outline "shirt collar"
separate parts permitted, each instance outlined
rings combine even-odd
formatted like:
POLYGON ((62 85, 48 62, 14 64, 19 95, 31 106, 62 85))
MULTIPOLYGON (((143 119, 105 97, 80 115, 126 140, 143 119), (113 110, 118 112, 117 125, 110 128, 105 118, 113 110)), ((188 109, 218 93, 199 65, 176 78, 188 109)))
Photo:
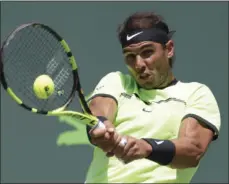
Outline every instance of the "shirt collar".
POLYGON ((175 77, 175 79, 171 81, 168 85, 168 86, 162 88, 158 88, 150 90, 147 90, 138 86, 134 79, 133 78, 134 85, 132 89, 132 94, 134 94, 139 98, 145 102, 147 103, 148 102, 153 99, 157 92, 157 95, 161 95, 163 97, 164 95, 163 90, 167 88, 173 86, 177 84, 178 81, 175 77))

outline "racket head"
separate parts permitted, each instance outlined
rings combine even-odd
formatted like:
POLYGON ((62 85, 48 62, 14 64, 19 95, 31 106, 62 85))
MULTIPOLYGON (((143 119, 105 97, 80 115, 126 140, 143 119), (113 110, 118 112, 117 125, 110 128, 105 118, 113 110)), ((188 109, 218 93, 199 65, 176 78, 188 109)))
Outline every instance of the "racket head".
POLYGON ((78 93, 79 99, 84 111, 91 113, 84 98, 83 92, 80 83, 78 72, 78 68, 74 57, 66 41, 55 31, 49 26, 39 23, 27 23, 29 24, 24 24, 18 27, 8 35, 1 48, 0 57, 0 67, 1 82, 3 87, 12 98, 16 102, 22 107, 30 111, 41 114, 47 114, 58 109, 65 109, 73 100, 76 90, 78 93), (46 99, 39 99, 35 94, 33 88, 34 82, 39 75, 48 75, 53 80, 54 86, 54 93, 46 99))

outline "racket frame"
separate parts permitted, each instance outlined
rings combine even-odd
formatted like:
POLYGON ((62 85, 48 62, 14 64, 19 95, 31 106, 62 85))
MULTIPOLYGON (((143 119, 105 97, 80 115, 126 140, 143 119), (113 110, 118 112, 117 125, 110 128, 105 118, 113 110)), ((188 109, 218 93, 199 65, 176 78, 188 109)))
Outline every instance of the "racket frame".
POLYGON ((100 125, 99 126, 105 126, 100 124, 101 122, 98 119, 98 118, 92 115, 91 111, 88 106, 84 96, 84 93, 81 86, 78 71, 78 67, 75 58, 72 53, 70 48, 65 40, 55 31, 49 26, 40 23, 34 22, 30 23, 24 24, 18 27, 13 31, 9 34, 5 41, 4 41, 0 51, 0 80, 2 84, 3 87, 15 102, 25 109, 29 111, 34 113, 41 114, 49 116, 71 116, 83 121, 90 126, 93 127, 100 125), (74 83, 73 84, 72 90, 67 101, 66 102, 63 106, 54 110, 48 111, 39 110, 35 108, 32 108, 23 103, 23 101, 14 93, 13 89, 9 87, 6 81, 6 79, 4 75, 4 65, 3 63, 4 47, 7 46, 14 37, 16 33, 25 28, 29 26, 38 27, 45 29, 47 31, 59 41, 67 56, 72 67, 73 79, 74 83), (73 100, 77 91, 79 99, 79 100, 83 113, 81 113, 73 111, 65 111, 65 110, 73 100))

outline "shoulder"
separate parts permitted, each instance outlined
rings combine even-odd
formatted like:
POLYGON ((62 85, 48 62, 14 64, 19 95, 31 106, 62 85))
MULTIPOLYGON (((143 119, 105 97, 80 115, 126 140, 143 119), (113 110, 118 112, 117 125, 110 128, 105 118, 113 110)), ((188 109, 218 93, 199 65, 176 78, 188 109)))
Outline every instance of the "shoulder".
POLYGON ((128 88, 130 88, 132 81, 131 77, 127 74, 125 74, 119 71, 115 71, 106 74, 102 77, 92 92, 89 94, 87 99, 89 99, 89 100, 95 97, 96 96, 104 96, 109 97, 107 96, 114 98, 118 103, 121 94, 126 92, 128 88))
POLYGON ((178 86, 179 87, 183 89, 194 91, 202 87, 206 87, 204 86, 208 87, 204 84, 199 82, 185 82, 179 81, 178 86))
POLYGON ((116 71, 112 71, 114 72, 110 72, 103 76, 101 80, 102 81, 109 83, 111 85, 115 85, 119 84, 120 85, 124 88, 128 88, 133 86, 134 84, 135 86, 135 82, 133 78, 128 74, 122 73, 124 72, 116 71))
POLYGON ((178 81, 178 82, 176 85, 169 87, 166 89, 165 90, 169 95, 171 97, 180 99, 186 102, 186 104, 190 104, 188 103, 195 101, 200 101, 204 99, 206 100, 204 101, 211 101, 215 103, 216 101, 215 97, 212 91, 206 84, 198 82, 188 82, 178 81))
POLYGON ((210 88, 206 84, 198 82, 183 82, 179 81, 178 85, 176 86, 177 90, 180 90, 180 92, 187 95, 187 96, 191 96, 201 92, 202 93, 207 93, 205 94, 209 93, 212 94, 212 92, 210 88))

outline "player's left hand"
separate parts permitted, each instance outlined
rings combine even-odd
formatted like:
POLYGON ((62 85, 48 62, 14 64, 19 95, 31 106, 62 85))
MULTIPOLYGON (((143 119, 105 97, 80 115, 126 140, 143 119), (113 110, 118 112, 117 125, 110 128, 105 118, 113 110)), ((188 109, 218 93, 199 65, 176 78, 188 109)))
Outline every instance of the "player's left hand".
MULTIPOLYGON (((146 141, 129 136, 125 136, 123 137, 127 140, 127 144, 124 146, 120 144, 113 149, 112 151, 112 157, 113 155, 120 159, 125 163, 129 163, 133 161, 134 160, 144 158, 148 156, 151 153, 152 149, 152 148, 146 141)), ((107 156, 111 156, 111 155, 107 155, 107 156)))

